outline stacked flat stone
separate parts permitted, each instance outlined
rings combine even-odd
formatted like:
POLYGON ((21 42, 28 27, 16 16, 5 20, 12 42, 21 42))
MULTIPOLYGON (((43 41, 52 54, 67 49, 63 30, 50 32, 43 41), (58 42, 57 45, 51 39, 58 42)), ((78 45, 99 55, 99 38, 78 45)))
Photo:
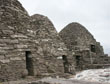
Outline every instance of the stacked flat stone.
POLYGON ((62 56, 64 55, 69 56, 68 53, 68 51, 55 29, 53 25, 49 19, 47 17, 40 15, 29 16, 27 12, 17 0, 0 0, 0 81, 4 81, 15 80, 19 79, 28 75, 34 76, 43 75, 47 75, 51 76, 51 74, 57 75, 60 74, 64 75, 64 68, 62 56))
POLYGON ((76 22, 74 22, 69 24, 61 30, 59 34, 60 36, 63 40, 63 41, 69 50, 74 53, 74 57, 76 57, 76 68, 78 68, 78 70, 93 68, 100 68, 104 67, 104 64, 108 64, 109 66, 110 61, 107 61, 105 63, 105 59, 108 59, 109 60, 110 58, 104 55, 103 47, 101 46, 99 42, 97 42, 93 36, 85 27, 80 24, 76 22))

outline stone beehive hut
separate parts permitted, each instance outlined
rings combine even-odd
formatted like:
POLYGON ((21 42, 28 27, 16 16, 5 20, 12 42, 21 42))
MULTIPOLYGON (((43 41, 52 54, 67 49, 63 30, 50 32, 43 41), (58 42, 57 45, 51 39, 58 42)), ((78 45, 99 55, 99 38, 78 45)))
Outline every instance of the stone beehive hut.
POLYGON ((15 80, 19 79, 28 75, 33 76, 39 76, 37 75, 44 76, 55 76, 57 75, 62 76, 66 73, 74 74, 74 66, 76 63, 76 69, 80 70, 89 68, 93 68, 93 64, 107 64, 109 59, 109 57, 104 55, 103 49, 100 45, 93 37, 84 27, 77 23, 72 23, 67 26, 58 34, 54 26, 50 20, 45 16, 37 14, 33 15, 34 16, 29 16, 27 12, 17 0, 0 0, 0 81, 4 81, 15 80))
POLYGON ((65 43, 65 44, 70 51, 72 52, 75 57, 76 61, 76 69, 80 70, 84 69, 93 68, 100 68, 104 65, 102 64, 109 64, 108 60, 107 62, 106 60, 108 59, 109 61, 109 57, 105 56, 103 51, 103 47, 101 46, 99 42, 97 42, 91 34, 85 27, 78 23, 72 23, 68 25, 59 33, 59 34, 65 43))
POLYGON ((42 56, 42 54, 39 54, 42 52, 40 47, 39 46, 37 42, 34 38, 29 30, 30 30, 30 25, 29 27, 30 21, 29 16, 25 10, 20 3, 16 0, 0 0, 0 79, 1 81, 10 80, 14 80, 20 78, 25 75, 29 72, 28 74, 30 75, 35 74, 34 69, 36 69, 36 67, 34 61, 36 61, 36 59, 32 59, 32 58, 36 58, 36 56, 42 56))
POLYGON ((56 73, 58 72, 61 73, 63 69, 63 73, 64 72, 74 73, 74 62, 72 57, 70 56, 72 56, 69 52, 62 40, 59 36, 54 26, 50 20, 45 16, 37 14, 36 14, 32 16, 31 17, 31 26, 32 30, 36 32, 35 36, 42 48, 43 49, 44 57, 46 61, 46 63, 45 63, 48 68, 48 71, 56 73), (68 67, 65 67, 66 66, 68 67))
POLYGON ((66 43, 68 48, 72 51, 73 50, 74 51, 81 50, 79 51, 84 50, 91 50, 89 49, 93 46, 92 45, 96 46, 95 45, 98 47, 98 50, 96 50, 96 54, 102 54, 103 55, 104 54, 102 46, 96 45, 99 44, 90 33, 85 27, 78 23, 72 23, 68 25, 60 32, 60 34, 59 35, 64 39, 66 43))
POLYGON ((73 67, 71 55, 68 55, 68 51, 66 47, 59 36, 58 35, 53 25, 46 17, 39 15, 35 15, 31 17, 30 17, 26 11, 22 6, 17 0, 0 0, 0 81, 16 80, 27 75, 32 75, 30 76, 37 75, 43 75, 46 73, 50 74, 54 73, 59 74, 64 74, 64 71, 72 71, 72 67, 73 67), (69 68, 70 66, 71 70, 69 68), (66 65, 67 67, 64 66, 66 65))

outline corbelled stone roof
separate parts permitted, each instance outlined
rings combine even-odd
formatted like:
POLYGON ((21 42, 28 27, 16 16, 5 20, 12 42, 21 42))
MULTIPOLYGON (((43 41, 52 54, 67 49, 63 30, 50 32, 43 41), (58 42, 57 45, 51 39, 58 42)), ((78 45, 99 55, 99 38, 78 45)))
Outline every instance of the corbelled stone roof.
MULTIPOLYGON (((21 12, 25 12, 23 13, 27 14, 27 12, 22 5, 18 0, 0 0, 0 8, 2 9, 3 7, 5 11, 5 8, 8 8, 12 10, 15 10, 21 12)), ((3 10, 0 10, 1 11, 3 10)))
POLYGON ((96 41, 92 35, 85 27, 80 24, 75 22, 76 23, 71 23, 69 24, 62 30, 61 31, 59 34, 60 35, 67 46, 72 48, 76 46, 79 48, 79 47, 85 49, 86 49, 88 45, 88 48, 90 44, 95 44, 96 42, 96 41))
POLYGON ((18 0, 0 0, 0 24, 3 24, 9 26, 13 26, 16 31, 21 31, 21 33, 24 29, 28 28, 28 27, 30 23, 29 17, 30 18, 27 12, 23 7, 18 0))
POLYGON ((48 18, 48 17, 38 14, 34 14, 36 15, 31 16, 31 23, 32 29, 36 31, 36 36, 40 38, 56 38, 57 35, 58 37, 58 34, 53 24, 48 18))
POLYGON ((88 50, 89 49, 90 51, 90 46, 93 45, 95 45, 97 48, 97 52, 99 53, 103 53, 103 49, 101 45, 100 47, 100 44, 95 40, 93 36, 85 27, 80 24, 76 22, 73 22, 69 24, 65 27, 63 27, 65 28, 61 30, 59 34, 65 43, 67 47, 71 50, 83 50, 87 49, 88 50))

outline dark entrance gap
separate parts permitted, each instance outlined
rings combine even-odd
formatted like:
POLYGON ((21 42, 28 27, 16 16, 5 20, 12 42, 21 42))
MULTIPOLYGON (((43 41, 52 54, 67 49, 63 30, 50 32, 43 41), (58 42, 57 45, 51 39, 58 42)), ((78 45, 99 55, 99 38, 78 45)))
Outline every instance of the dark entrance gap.
POLYGON ((64 55, 62 56, 64 68, 64 72, 67 73, 69 72, 69 64, 67 58, 68 57, 64 55))
POLYGON ((27 51, 25 52, 26 56, 26 69, 28 70, 28 74, 29 76, 33 76, 34 75, 33 68, 32 57, 32 53, 29 51, 27 51))
POLYGON ((96 52, 96 48, 95 45, 91 45, 91 52, 96 52))
POLYGON ((79 66, 80 64, 81 56, 76 56, 76 66, 79 66))

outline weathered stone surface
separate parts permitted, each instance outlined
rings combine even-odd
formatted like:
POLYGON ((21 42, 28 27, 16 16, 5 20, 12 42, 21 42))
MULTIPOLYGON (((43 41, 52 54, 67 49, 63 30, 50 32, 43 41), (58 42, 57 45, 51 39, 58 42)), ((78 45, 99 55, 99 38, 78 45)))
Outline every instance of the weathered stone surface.
MULTIPOLYGON (((74 53, 73 56, 75 57, 76 63, 76 68, 79 70, 91 68, 97 68, 99 67, 94 67, 94 64, 105 64, 105 60, 104 62, 101 58, 101 56, 104 56, 103 58, 103 59, 107 58, 108 60, 109 56, 108 58, 103 55, 105 54, 104 53, 103 48, 100 44, 100 43, 96 41, 92 35, 85 27, 78 23, 71 23, 68 25, 63 29, 61 31, 59 34, 61 38, 62 38, 65 43, 65 44, 69 50, 73 53, 74 53), (88 65, 92 65, 90 66, 88 68, 88 65)), ((108 65, 110 62, 110 61, 107 61, 108 65)))
POLYGON ((4 59, 6 60, 0 60, 0 62, 5 63, 9 63, 11 61, 8 59, 4 59))
MULTIPOLYGON (((68 58, 66 59, 67 61, 70 57, 72 62, 68 61, 67 64, 75 65, 72 63, 74 63, 71 57, 71 54, 69 56, 68 51, 68 50, 62 41, 52 23, 47 17, 40 15, 34 15, 30 17, 26 11, 22 6, 17 0, 0 0, 0 57, 0 67, 1 65, 0 74, 0 81, 3 81, 16 80, 26 76, 26 75, 37 76, 39 75, 44 76, 45 73, 47 73, 52 76, 59 75, 57 74, 62 75, 64 74, 64 60, 62 59, 58 59, 56 58, 61 57, 64 55, 68 58)), ((69 66, 67 65, 68 72, 75 72, 69 69, 70 65, 69 66)), ((74 66, 70 66, 73 67, 74 69, 74 66)))
MULTIPOLYGON (((26 51, 30 50, 29 51, 33 54, 33 52, 35 56, 33 57, 36 57, 32 59, 35 59, 37 56, 42 56, 41 55, 39 51, 39 54, 36 52, 35 52, 40 46, 38 44, 31 40, 32 39, 36 40, 33 38, 35 37, 29 37, 29 32, 26 30, 29 28, 30 22, 30 17, 23 7, 22 6, 17 0, 0 0, 0 33, 0 66, 1 66, 0 73, 0 81, 3 81, 16 80, 20 78, 23 78, 21 77, 25 75, 21 72, 23 72, 27 69, 26 66, 26 51), (32 45, 32 46, 29 45, 33 44, 32 45), (35 44, 36 46, 36 47, 34 46, 35 44)), ((32 62, 34 62, 33 60, 32 62)))
MULTIPOLYGON (((37 40, 40 41, 39 43, 41 46, 43 50, 44 56, 45 60, 46 58, 46 63, 49 62, 49 63, 50 64, 46 65, 48 69, 47 68, 47 73, 53 73, 51 72, 55 73, 55 72, 59 73, 64 72, 64 66, 63 61, 65 60, 56 59, 59 57, 57 56, 62 57, 63 57, 64 54, 67 58, 67 61, 69 57, 70 57, 72 61, 70 62, 69 60, 67 64, 68 64, 69 64, 69 63, 74 65, 73 59, 71 54, 67 54, 70 52, 68 50, 62 41, 62 40, 59 36, 54 26, 50 20, 45 16, 37 14, 36 14, 32 16, 31 17, 31 24, 32 30, 36 32, 35 37, 36 35, 37 40)), ((69 66, 67 65, 68 68, 68 70, 71 65, 69 66)), ((71 71, 68 72, 75 72, 71 70, 71 71)), ((73 68, 75 67, 73 66, 72 66, 73 68)))
MULTIPOLYGON (((110 59, 106 54, 104 58, 104 56, 103 49, 99 42, 96 42, 96 41, 90 33, 82 26, 76 23, 75 24, 71 24, 69 25, 70 29, 64 28, 67 30, 64 32, 61 31, 60 35, 60 37, 51 21, 45 16, 37 14, 33 15, 34 16, 29 16, 27 12, 17 0, 0 0, 0 81, 5 81, 16 80, 26 76, 47 77, 45 76, 60 77, 66 77, 66 76, 71 74, 75 74, 76 55, 79 56, 82 56, 81 59, 84 57, 85 59, 80 61, 80 64, 77 60, 80 66, 76 66, 79 68, 86 68, 90 65, 92 65, 92 63, 97 64, 99 63, 99 59, 101 64, 105 63, 108 67, 108 61, 106 61, 110 59), (96 51, 91 52, 90 45, 94 48, 94 46, 96 47, 96 51)), ((77 58, 80 59, 79 57, 77 58)))

